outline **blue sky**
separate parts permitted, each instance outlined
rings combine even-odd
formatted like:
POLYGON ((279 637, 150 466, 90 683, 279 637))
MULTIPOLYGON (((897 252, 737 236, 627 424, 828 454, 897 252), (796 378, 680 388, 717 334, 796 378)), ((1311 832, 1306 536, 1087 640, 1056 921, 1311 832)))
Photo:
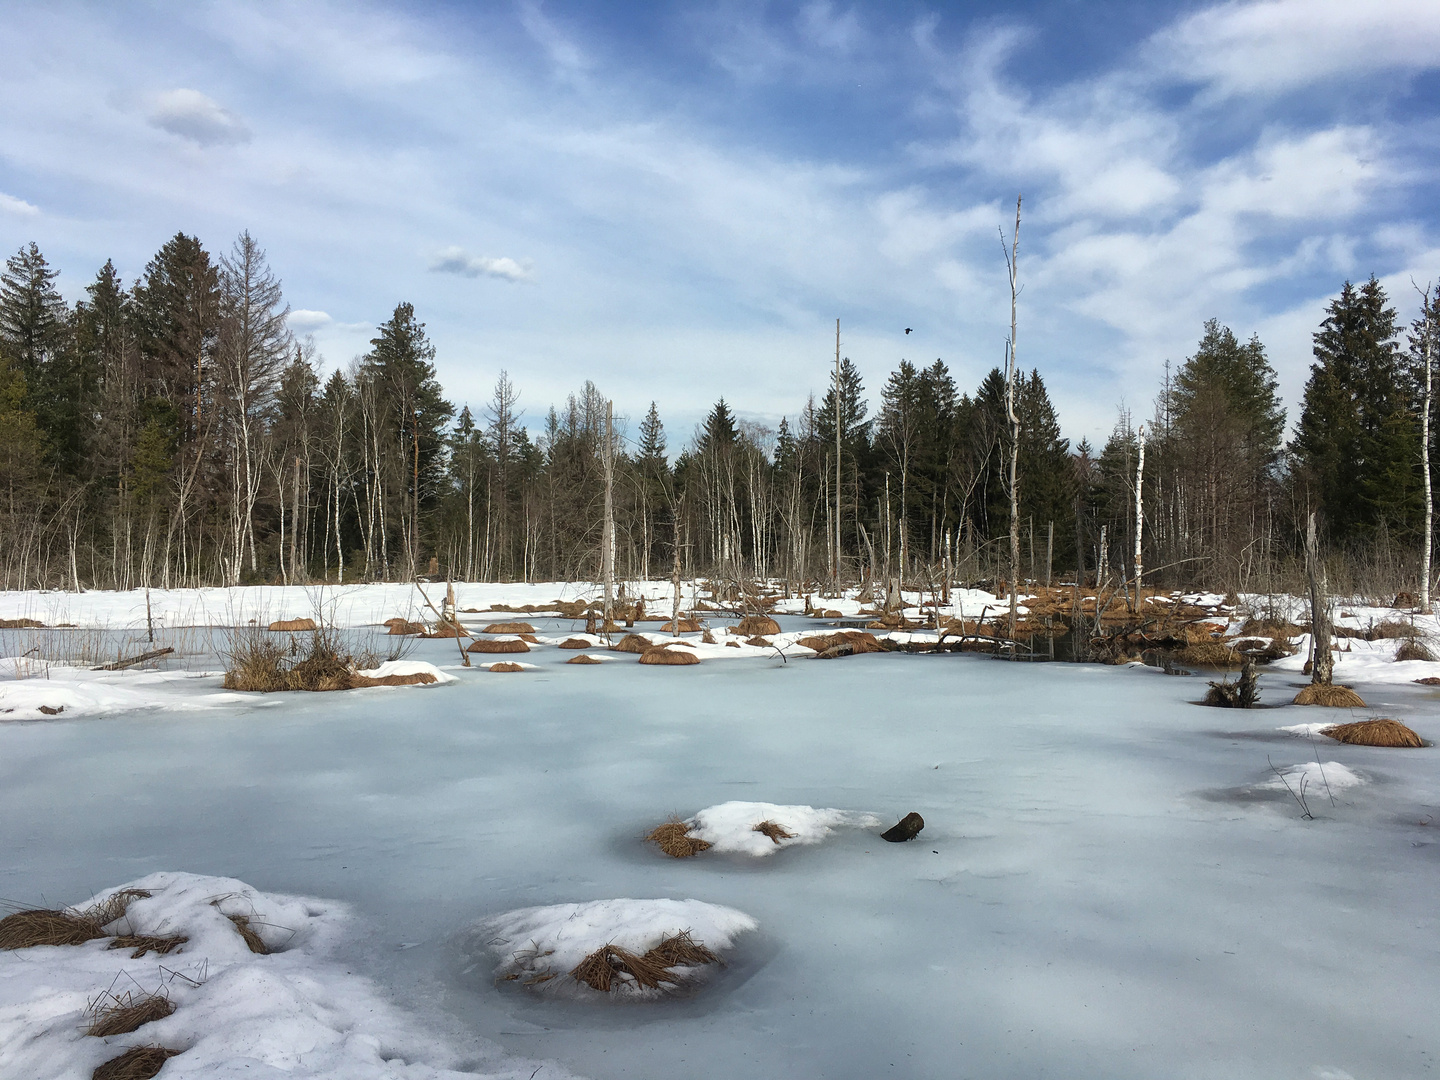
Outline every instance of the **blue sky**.
POLYGON ((897 361, 944 358, 965 390, 1002 360, 1009 304, 998 232, 1023 191, 1019 358, 1045 375, 1067 435, 1102 443, 1121 403, 1148 415, 1166 361, 1182 362, 1211 316, 1267 345, 1293 417, 1324 304, 1346 278, 1382 277, 1407 320, 1417 307, 1410 284, 1440 277, 1440 5, 1431 0, 1276 0, 1219 4, 1087 3, 572 3, 7 5, 0 80, 0 249, 37 240, 73 300, 107 257, 132 279, 165 239, 183 229, 219 252, 249 228, 284 281, 296 331, 312 334, 328 366, 348 364, 399 300, 413 302, 438 347, 437 368, 453 399, 482 407, 501 368, 508 369, 532 423, 590 377, 632 422, 656 399, 675 450, 721 394, 745 417, 770 426, 824 390, 836 316, 874 404, 897 361))

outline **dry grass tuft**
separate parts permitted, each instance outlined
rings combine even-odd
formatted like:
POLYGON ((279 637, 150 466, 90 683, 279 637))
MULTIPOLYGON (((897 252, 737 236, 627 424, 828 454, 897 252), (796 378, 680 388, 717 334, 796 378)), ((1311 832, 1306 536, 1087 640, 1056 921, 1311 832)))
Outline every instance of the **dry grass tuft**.
POLYGON ((152 894, 146 889, 122 889, 112 894, 104 901, 84 910, 83 914, 97 922, 102 927, 124 916, 132 902, 138 899, 150 898, 152 894))
POLYGON ((761 647, 769 647, 773 645, 769 639, 762 636, 755 636, 746 640, 745 644, 750 646, 761 647))
POLYGON ((1419 632, 1414 623, 1408 620, 1387 619, 1373 625, 1365 634, 1368 641, 1391 639, 1416 638, 1419 632))
POLYGON ((642 955, 608 944, 585 957, 570 973, 573 978, 604 993, 631 982, 643 988, 651 989, 678 983, 682 977, 670 969, 677 967, 696 967, 720 962, 719 957, 702 944, 695 941, 688 930, 671 937, 663 938, 659 944, 642 955))
POLYGON ((274 632, 289 632, 312 631, 318 628, 311 618, 302 618, 279 620, 270 623, 268 629, 274 632))
POLYGON ((736 635, 749 637, 780 633, 780 626, 774 619, 763 615, 752 615, 742 618, 738 624, 730 629, 736 635))
POLYGON ((1312 705, 1347 708, 1362 708, 1366 706, 1362 698, 1350 688, 1342 686, 1313 683, 1303 687, 1292 702, 1297 705, 1312 705))
POLYGON ((357 673, 352 673, 349 688, 366 688, 392 686, 421 685, 435 683, 438 679, 432 674, 425 671, 405 675, 395 674, 377 677, 364 676, 357 673))
POLYGON ((680 618, 677 629, 676 622, 670 621, 666 621, 661 627, 661 631, 674 633, 683 632, 700 632, 702 628, 699 623, 692 619, 680 618))
POLYGON ((1397 650, 1395 658, 1396 662, 1413 661, 1434 661, 1435 657, 1427 646, 1417 639, 1406 639, 1397 650))
POLYGON ((526 670, 521 664, 502 661, 489 666, 488 670, 497 673, 505 673, 522 672, 526 670))
POLYGON ((109 1037, 133 1032, 146 1023, 166 1018, 175 1011, 175 1005, 164 994, 143 994, 138 997, 126 992, 119 995, 107 993, 91 1004, 88 1010, 91 1020, 85 1031, 86 1036, 109 1037))
POLYGON ((610 648, 614 651, 642 654, 655 646, 648 638, 635 634, 627 634, 622 640, 610 648))
POLYGON ((1402 748, 1419 748, 1425 745, 1419 735, 1407 726, 1393 719, 1378 718, 1369 720, 1332 726, 1322 729, 1320 733, 1339 742, 1359 745, 1402 748))
POLYGON ((262 955, 267 955, 272 951, 259 935, 250 925, 250 916, 242 914, 230 914, 225 916, 230 920, 242 937, 251 952, 262 955))
POLYGON ((878 652, 884 651, 877 638, 869 632, 854 631, 849 633, 843 632, 807 637, 798 640, 797 644, 810 648, 817 653, 817 658, 832 658, 837 656, 878 652))
POLYGON ((108 950, 124 949, 128 948, 134 950, 131 955, 131 959, 140 959, 150 952, 154 952, 158 955, 167 955, 189 941, 188 936, 177 935, 165 937, 141 935, 121 935, 114 938, 107 946, 108 950))
POLYGON ((644 839, 648 842, 653 842, 667 855, 674 858, 684 858, 693 856, 712 847, 710 842, 688 835, 688 826, 677 818, 668 821, 652 830, 644 839))
POLYGON ((646 665, 675 666, 695 665, 700 663, 699 657, 693 653, 677 649, 662 647, 650 648, 641 654, 639 662, 646 665))
POLYGON ((122 1054, 103 1063, 92 1072, 92 1080, 150 1080, 158 1074, 166 1061, 182 1052, 158 1046, 145 1046, 128 1049, 122 1054))
POLYGON ((1240 666, 1244 658, 1237 652, 1226 644, 1216 641, 1196 641, 1175 653, 1175 659, 1181 663, 1194 665, 1231 668, 1240 666))
POLYGON ((794 838, 796 834, 790 832, 778 823, 770 820, 764 820, 751 827, 753 831, 761 833, 770 839, 777 845, 784 839, 794 838))
POLYGON ((1295 637, 1309 632, 1309 628, 1281 619, 1251 617, 1247 619, 1240 629, 1240 635, 1258 635, 1270 637, 1295 637))
POLYGON ((524 622, 500 622, 488 624, 482 631, 488 634, 533 634, 537 631, 531 624, 524 622))
POLYGON ((436 681, 429 673, 404 676, 389 676, 377 679, 358 675, 356 668, 375 666, 379 659, 369 655, 359 658, 350 654, 341 636, 331 629, 315 630, 303 643, 291 638, 287 646, 265 632, 252 628, 239 628, 231 640, 227 655, 227 668, 223 683, 226 689, 248 692, 306 691, 321 692, 376 686, 405 685, 436 681))
POLYGON ((529 644, 517 638, 503 639, 482 639, 473 640, 466 651, 473 653, 501 654, 520 653, 526 653, 530 651, 529 644))
POLYGON ((662 962, 665 967, 706 965, 720 962, 719 957, 705 946, 693 940, 691 933, 687 930, 673 937, 663 938, 660 944, 650 950, 646 955, 662 962))
POLYGON ((423 635, 426 629, 423 624, 397 617, 386 620, 384 624, 388 629, 388 634, 396 636, 407 635, 423 635))
POLYGON ((37 909, 14 912, 0 920, 0 949, 12 950, 49 945, 76 945, 105 936, 99 923, 91 916, 60 910, 37 909))
POLYGON ((558 647, 562 649, 579 650, 587 649, 592 647, 592 643, 586 639, 578 638, 569 638, 560 643, 558 647))
POLYGON ((603 664, 603 661, 587 654, 580 654, 566 661, 567 664, 593 665, 603 664))

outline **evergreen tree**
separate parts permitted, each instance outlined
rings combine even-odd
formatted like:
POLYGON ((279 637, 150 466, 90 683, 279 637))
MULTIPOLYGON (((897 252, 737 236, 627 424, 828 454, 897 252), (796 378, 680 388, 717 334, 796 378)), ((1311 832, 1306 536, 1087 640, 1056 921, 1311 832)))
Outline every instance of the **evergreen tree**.
POLYGON ((33 241, 9 259, 0 278, 0 348, 11 358, 24 381, 30 409, 34 412, 40 431, 45 435, 47 453, 66 476, 74 476, 80 464, 87 427, 83 410, 83 389, 78 383, 72 352, 72 327, 69 309, 54 284, 59 272, 51 269, 33 241))
POLYGON ((637 449, 637 461, 648 475, 658 475, 664 471, 666 464, 666 435, 655 403, 652 399, 646 415, 641 425, 639 445, 637 449))

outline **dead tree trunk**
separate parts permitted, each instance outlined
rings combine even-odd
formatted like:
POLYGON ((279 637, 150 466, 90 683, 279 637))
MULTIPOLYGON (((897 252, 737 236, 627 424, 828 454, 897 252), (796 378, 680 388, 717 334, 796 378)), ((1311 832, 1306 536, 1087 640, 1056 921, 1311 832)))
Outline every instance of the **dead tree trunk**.
POLYGON ((1143 511, 1143 486, 1145 451, 1145 426, 1142 422, 1137 431, 1138 448, 1135 490, 1135 530, 1134 563, 1135 586, 1132 598, 1132 612, 1139 611, 1143 572, 1143 562, 1142 551, 1144 516, 1143 511))
POLYGON ((1331 650, 1331 632, 1326 577, 1321 557, 1317 535, 1315 516, 1312 511, 1308 517, 1305 550, 1312 619, 1312 684, 1331 685, 1333 678, 1333 656, 1331 650))
MULTIPOLYGON (((1010 516, 1010 567, 1009 636, 1013 644, 1016 634, 1018 599, 1019 536, 1018 525, 1019 506, 1018 493, 1018 447, 1020 424, 1014 407, 1015 385, 1018 375, 1018 365, 1016 349, 1018 284, 1018 238, 1021 216, 1021 198, 1017 196, 1016 220, 1010 249, 1007 255, 1011 302, 1011 317, 1010 336, 1007 348, 1006 406, 1011 432, 1009 472, 1010 516)), ((1012 643, 1010 655, 1013 660, 1018 654, 1012 643)), ((1004 247, 1002 230, 1002 251, 1004 247)))

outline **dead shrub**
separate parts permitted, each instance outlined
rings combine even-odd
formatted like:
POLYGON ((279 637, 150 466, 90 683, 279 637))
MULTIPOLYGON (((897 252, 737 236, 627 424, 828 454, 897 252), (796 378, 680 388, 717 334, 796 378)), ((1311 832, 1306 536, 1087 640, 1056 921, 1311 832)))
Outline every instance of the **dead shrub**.
POLYGON ((105 936, 99 923, 91 916, 62 910, 37 909, 14 912, 0 920, 0 949, 13 950, 48 945, 76 945, 105 936))
POLYGON ((467 648, 467 652, 474 653, 500 654, 519 653, 526 653, 530 651, 529 644, 517 638, 505 639, 485 639, 481 638, 473 641, 467 648))
POLYGON ((1312 705, 1345 708, 1366 708, 1365 702, 1356 692, 1346 686, 1313 683, 1303 687, 1292 702, 1297 705, 1312 705))
POLYGON ((1372 641, 1394 639, 1414 639, 1420 634, 1413 622, 1406 620, 1387 619, 1373 625, 1364 635, 1366 639, 1372 641))
POLYGON ((243 914, 227 914, 226 917, 231 921, 249 949, 253 954, 268 955, 271 951, 267 944, 251 926, 251 916, 243 914))
POLYGON ((167 955, 189 941, 188 936, 175 935, 166 937, 139 935, 121 935, 114 938, 107 946, 107 950, 132 949, 131 959, 140 959, 150 952, 154 952, 158 955, 167 955))
POLYGON ((674 858, 684 858, 693 856, 710 848, 711 842, 688 835, 688 826, 676 817, 653 829, 644 839, 656 844, 664 854, 674 858))
POLYGON ((778 823, 770 820, 764 820, 753 826, 751 830, 760 833, 771 839, 774 844, 779 845, 781 840, 794 838, 796 834, 790 832, 778 823))
POLYGON ((182 1052, 158 1046, 144 1046, 130 1048, 120 1055, 103 1063, 92 1072, 92 1080, 150 1080, 158 1074, 166 1061, 182 1052))
POLYGON ((578 638, 569 638, 560 643, 558 647, 562 649, 579 650, 591 648, 593 643, 586 639, 578 638))
POLYGON ((752 615, 742 618, 738 624, 730 630, 736 635, 749 637, 780 633, 780 626, 774 619, 763 615, 752 615))
POLYGON ((297 619, 278 620, 270 623, 268 629, 273 632, 291 632, 312 631, 317 629, 315 622, 309 618, 295 618, 297 619))
POLYGON ((699 657, 691 652, 668 648, 662 646, 649 649, 640 654, 639 663, 647 665, 674 666, 696 665, 700 663, 699 657))
POLYGON ((1434 661, 1435 657, 1427 646, 1417 639, 1412 638, 1404 641, 1397 650, 1395 658, 1396 662, 1415 661, 1434 661))
POLYGON ((616 644, 610 647, 612 651, 642 654, 655 646, 648 638, 635 634, 627 634, 616 644))
POLYGON ((105 1038, 130 1033, 147 1023, 166 1018, 175 1011, 175 1005, 163 994, 143 994, 137 997, 127 991, 118 995, 108 992, 91 1004, 87 1011, 91 1018, 84 1034, 105 1038))
POLYGON ((531 624, 524 622, 499 622, 489 624, 482 630, 485 634, 535 634, 536 630, 531 624))
POLYGON ((605 663, 604 661, 585 654, 581 654, 567 660, 566 664, 596 665, 605 663))
POLYGON ((356 668, 375 666, 379 659, 372 656, 358 658, 350 653, 338 633, 329 628, 316 630, 302 643, 292 638, 287 648, 269 634, 251 627, 238 628, 231 638, 227 658, 227 668, 223 683, 226 689, 248 692, 304 691, 321 692, 372 686, 409 684, 436 681, 430 675, 392 676, 376 679, 358 675, 356 668))
POLYGON ((488 670, 497 673, 503 673, 522 672, 526 670, 521 664, 502 661, 489 666, 488 670))
POLYGON ((1416 732, 1397 720, 1386 718, 1377 718, 1369 720, 1337 725, 1321 729, 1321 734, 1342 743, 1381 747, 1408 748, 1419 748, 1425 746, 1424 742, 1416 732))

